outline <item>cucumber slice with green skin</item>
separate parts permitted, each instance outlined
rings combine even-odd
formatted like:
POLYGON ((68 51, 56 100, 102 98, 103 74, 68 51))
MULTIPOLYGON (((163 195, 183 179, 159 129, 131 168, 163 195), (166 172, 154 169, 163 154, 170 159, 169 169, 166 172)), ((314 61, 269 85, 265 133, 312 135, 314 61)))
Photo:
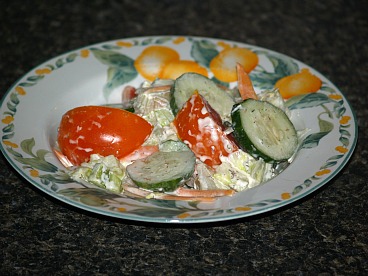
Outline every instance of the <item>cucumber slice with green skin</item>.
POLYGON ((195 73, 186 73, 177 78, 172 88, 171 108, 176 115, 186 102, 193 94, 197 90, 199 94, 203 96, 213 109, 217 111, 223 120, 227 120, 230 119, 230 114, 235 101, 229 93, 222 89, 214 82, 208 78, 202 75, 195 73))
POLYGON ((167 140, 160 144, 159 145, 159 150, 165 152, 182 151, 191 151, 189 147, 184 143, 180 141, 171 140, 167 140))
POLYGON ((296 130, 292 123, 285 113, 279 108, 267 102, 249 99, 233 106, 232 116, 233 134, 235 139, 241 148, 249 153, 256 158, 261 157, 267 162, 278 162, 288 160, 295 152, 298 145, 298 139, 296 130))
POLYGON ((163 191, 167 192, 176 190, 181 182, 183 180, 187 179, 193 174, 195 165, 195 155, 190 151, 181 151, 179 152, 157 152, 143 159, 138 160, 127 166, 127 173, 136 185, 142 188, 153 191, 163 191))

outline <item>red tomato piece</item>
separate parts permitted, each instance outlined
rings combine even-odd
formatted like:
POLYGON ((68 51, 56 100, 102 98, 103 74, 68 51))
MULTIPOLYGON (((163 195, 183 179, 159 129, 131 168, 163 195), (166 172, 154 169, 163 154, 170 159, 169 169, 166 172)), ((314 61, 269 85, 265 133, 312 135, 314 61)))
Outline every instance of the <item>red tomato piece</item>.
POLYGON ((122 92, 122 103, 127 103, 129 102, 137 96, 136 92, 136 88, 132 86, 125 86, 122 92))
POLYGON ((103 156, 113 155, 119 159, 131 153, 142 145, 152 132, 152 125, 139 116, 130 112, 121 109, 99 106, 81 106, 73 109, 65 113, 62 117, 58 132, 58 143, 61 151, 74 165, 78 165, 89 160, 91 154, 99 154, 103 156))
POLYGON ((191 98, 187 101, 183 107, 178 113, 174 121, 177 133, 180 139, 189 146, 199 160, 212 167, 221 164, 220 156, 228 156, 229 154, 238 150, 238 148, 233 140, 229 136, 225 134, 225 128, 219 115, 199 93, 195 92, 191 98))

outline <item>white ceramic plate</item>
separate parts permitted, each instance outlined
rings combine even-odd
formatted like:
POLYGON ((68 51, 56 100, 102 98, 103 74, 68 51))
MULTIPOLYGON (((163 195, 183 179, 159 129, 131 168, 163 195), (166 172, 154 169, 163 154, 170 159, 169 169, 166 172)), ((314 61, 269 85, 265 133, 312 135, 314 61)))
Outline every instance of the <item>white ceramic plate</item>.
MULTIPOLYGON (((131 38, 101 43, 73 51, 54 58, 33 69, 13 85, 4 96, 1 103, 1 127, 2 131, 1 150, 8 161, 27 181, 46 193, 64 202, 82 209, 108 216, 139 221, 170 223, 193 223, 219 221, 251 216, 282 207, 298 200, 318 189, 332 179, 345 165, 353 152, 357 139, 357 126, 354 114, 345 97, 329 80, 312 68, 301 62, 284 55, 262 48, 238 42, 207 38, 193 37, 164 36, 131 38), (316 92, 293 98, 290 107, 298 118, 296 122, 298 126, 309 129, 309 134, 293 163, 282 173, 270 181, 250 190, 238 193, 234 196, 220 198, 213 203, 136 199, 108 192, 91 185, 85 185, 69 181, 64 168, 51 152, 55 139, 59 122, 63 113, 74 107, 84 105, 96 105, 119 102, 122 88, 126 85, 139 86, 144 79, 133 63, 144 49, 153 46, 166 46, 177 52, 182 60, 194 60, 208 71, 209 78, 214 76, 209 65, 211 60, 225 49, 237 47, 246 48, 257 54, 260 62, 250 75, 257 91, 273 87, 276 81, 288 75, 293 75, 306 68, 322 81, 322 86, 316 92)), ((237 83, 229 83, 230 88, 237 83)))

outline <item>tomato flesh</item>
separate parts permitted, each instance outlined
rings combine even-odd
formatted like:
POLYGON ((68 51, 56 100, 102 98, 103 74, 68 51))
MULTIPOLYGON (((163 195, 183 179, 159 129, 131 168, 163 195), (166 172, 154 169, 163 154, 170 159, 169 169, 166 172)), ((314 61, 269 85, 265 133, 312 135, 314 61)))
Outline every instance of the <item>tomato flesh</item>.
POLYGON ((233 140, 229 136, 225 134, 225 128, 222 123, 220 116, 208 103, 200 94, 196 92, 192 96, 178 113, 174 121, 177 133, 180 139, 189 146, 196 156, 198 158, 206 164, 212 167, 221 164, 220 156, 228 156, 229 154, 238 150, 238 148, 233 140))
POLYGON ((74 165, 78 165, 89 160, 91 154, 99 154, 103 156, 113 155, 119 159, 131 153, 142 145, 152 132, 152 125, 139 116, 124 110, 115 108, 99 106, 81 106, 73 109, 65 113, 61 120, 58 132, 58 143, 61 151, 74 165))

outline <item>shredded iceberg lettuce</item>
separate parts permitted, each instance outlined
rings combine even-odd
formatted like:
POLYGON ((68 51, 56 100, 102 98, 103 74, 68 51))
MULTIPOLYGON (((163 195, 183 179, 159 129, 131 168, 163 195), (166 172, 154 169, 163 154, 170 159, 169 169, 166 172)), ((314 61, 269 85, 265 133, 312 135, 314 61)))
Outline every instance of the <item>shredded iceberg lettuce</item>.
POLYGON ((122 165, 117 158, 112 155, 104 157, 100 155, 96 154, 92 154, 89 162, 82 163, 80 166, 70 171, 69 174, 72 179, 78 182, 82 182, 85 181, 100 187, 114 192, 121 193, 123 189, 122 186, 122 181, 125 176, 125 169, 122 165))
MULTIPOLYGON (((254 187, 269 180, 275 176, 275 170, 272 164, 266 162, 262 159, 255 159, 249 154, 241 150, 239 150, 226 157, 222 156, 220 158, 222 163, 216 167, 212 168, 208 166, 200 160, 196 160, 196 173, 192 180, 196 189, 206 190, 221 189, 232 189, 236 191, 243 191, 254 187)), ((134 112, 148 121, 154 128, 149 138, 145 141, 144 145, 158 145, 160 151, 184 151, 191 150, 178 137, 172 123, 175 117, 170 105, 171 94, 170 87, 173 83, 173 80, 158 80, 152 83, 148 82, 142 83, 141 87, 137 89, 136 96, 133 101, 134 112)), ((126 173, 126 165, 113 156, 104 157, 97 154, 92 154, 89 162, 85 162, 78 167, 72 169, 69 173, 72 179, 78 182, 87 182, 120 194, 123 190, 122 181, 130 181, 126 173)), ((285 112, 289 118, 296 117, 288 108, 279 92, 276 90, 267 90, 258 94, 259 100, 269 102, 285 112)), ((305 128, 301 127, 298 132, 299 137, 304 136, 306 132, 305 128)), ((234 97, 238 90, 234 88, 230 91, 234 97)))
POLYGON ((285 112, 289 111, 285 104, 285 102, 278 90, 279 89, 274 89, 272 90, 265 90, 258 94, 258 99, 262 101, 266 101, 281 109, 285 112))
POLYGON ((139 115, 145 119, 154 126, 152 133, 148 139, 145 143, 147 145, 158 145, 160 142, 171 139, 177 140, 178 139, 175 131, 171 125, 171 123, 174 119, 174 115, 171 109, 170 104, 170 89, 165 90, 151 91, 150 89, 146 89, 137 96, 134 101, 134 107, 135 113, 139 115))
POLYGON ((263 182, 267 181, 273 177, 273 173, 272 164, 264 162, 263 159, 256 159, 247 153, 240 150, 230 154, 228 157, 221 157, 222 164, 217 167, 213 175, 213 179, 217 188, 224 189, 233 189, 237 191, 242 191, 256 186, 263 182))

